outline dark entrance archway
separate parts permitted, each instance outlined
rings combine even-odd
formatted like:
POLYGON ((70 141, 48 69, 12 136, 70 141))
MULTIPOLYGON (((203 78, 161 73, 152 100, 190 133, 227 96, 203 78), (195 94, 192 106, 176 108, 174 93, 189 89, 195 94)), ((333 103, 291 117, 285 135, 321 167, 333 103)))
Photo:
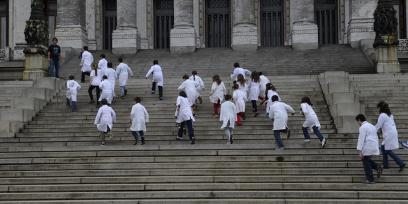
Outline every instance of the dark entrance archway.
POLYGON ((103 0, 103 37, 104 35, 103 42, 103 48, 106 49, 112 49, 112 34, 115 29, 116 29, 117 23, 117 1, 115 0, 103 0))
POLYGON ((338 13, 337 9, 338 1, 336 0, 315 0, 315 21, 318 27, 319 37, 319 43, 320 45, 329 44, 338 44, 338 13))
POLYGON ((231 47, 231 7, 230 9, 231 4, 229 0, 207 0, 206 3, 206 47, 212 48, 223 47, 231 47))
POLYGON ((174 1, 172 0, 155 0, 154 3, 154 22, 155 20, 154 27, 154 47, 157 49, 169 48, 170 46, 170 30, 173 28, 174 24, 174 1))
POLYGON ((283 10, 284 6, 284 0, 260 0, 260 12, 261 45, 264 47, 275 47, 284 45, 284 14, 283 10))

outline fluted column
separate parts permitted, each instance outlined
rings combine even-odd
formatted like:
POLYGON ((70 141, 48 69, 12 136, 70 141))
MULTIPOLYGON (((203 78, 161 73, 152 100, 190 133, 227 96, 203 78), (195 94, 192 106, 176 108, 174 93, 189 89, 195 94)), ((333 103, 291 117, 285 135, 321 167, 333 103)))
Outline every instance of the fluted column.
POLYGON ((87 45, 87 35, 85 27, 85 1, 81 0, 57 0, 57 24, 55 34, 55 36, 59 39, 59 43, 61 47, 81 48, 85 45, 87 45))
POLYGON ((233 5, 234 5, 233 27, 232 38, 232 48, 235 50, 243 50, 241 51, 250 50, 256 50, 258 46, 258 36, 256 23, 255 16, 255 1, 251 0, 235 0, 233 5))
POLYGON ((375 33, 373 28, 374 20, 374 12, 377 6, 378 0, 360 0, 358 1, 350 1, 351 11, 351 17, 350 21, 348 25, 348 40, 352 47, 359 47, 362 40, 365 42, 362 42, 371 48, 375 38, 375 33))
POLYGON ((115 54, 136 54, 138 46, 138 32, 136 24, 137 24, 136 10, 137 6, 137 0, 117 0, 117 21, 118 19, 117 29, 113 31, 112 38, 113 42, 112 43, 112 52, 115 54))
POLYGON ((174 0, 174 27, 170 33, 170 48, 171 52, 176 53, 185 53, 194 52, 196 48, 196 40, 195 29, 193 23, 193 0, 174 0))
POLYGON ((318 49, 318 28, 315 22, 314 11, 314 0, 290 0, 291 29, 292 31, 292 48, 302 50, 309 49, 318 49))

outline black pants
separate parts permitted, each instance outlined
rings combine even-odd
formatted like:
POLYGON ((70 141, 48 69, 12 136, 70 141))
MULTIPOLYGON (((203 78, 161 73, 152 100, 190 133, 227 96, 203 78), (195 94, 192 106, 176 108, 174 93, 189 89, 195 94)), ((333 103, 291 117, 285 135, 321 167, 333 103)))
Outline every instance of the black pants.
POLYGON ((372 182, 374 181, 373 170, 373 169, 376 170, 378 169, 378 165, 371 159, 371 156, 364 156, 362 161, 366 178, 368 181, 372 182))
POLYGON ((253 111, 254 112, 256 113, 257 111, 257 101, 255 100, 251 100, 253 111))
POLYGON ((96 100, 98 101, 100 97, 100 90, 99 86, 96 86, 90 85, 88 91, 89 96, 91 101, 94 101, 93 95, 92 91, 94 90, 92 89, 96 89, 96 100))
MULTIPOLYGON (((163 86, 158 86, 159 93, 159 97, 162 97, 163 95, 163 86)), ((157 82, 152 82, 152 89, 151 87, 152 92, 155 92, 156 90, 157 82)))
POLYGON ((190 140, 193 141, 194 141, 194 133, 193 126, 191 118, 190 120, 184 121, 181 123, 180 122, 180 126, 178 132, 178 137, 182 138, 183 136, 184 127, 187 125, 187 128, 190 140))
POLYGON ((84 83, 85 81, 85 75, 90 76, 90 72, 82 72, 81 75, 81 82, 84 83))

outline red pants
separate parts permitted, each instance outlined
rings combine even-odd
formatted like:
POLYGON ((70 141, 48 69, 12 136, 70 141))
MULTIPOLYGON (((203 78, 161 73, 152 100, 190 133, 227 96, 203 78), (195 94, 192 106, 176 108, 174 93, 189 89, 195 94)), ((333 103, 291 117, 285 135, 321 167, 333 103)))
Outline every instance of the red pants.
POLYGON ((243 125, 242 124, 242 120, 244 119, 245 115, 245 113, 243 112, 239 112, 238 114, 237 112, 237 117, 236 124, 239 126, 243 125))
POLYGON ((220 110, 221 106, 219 99, 218 102, 213 104, 213 110, 215 115, 219 115, 220 114, 220 110))

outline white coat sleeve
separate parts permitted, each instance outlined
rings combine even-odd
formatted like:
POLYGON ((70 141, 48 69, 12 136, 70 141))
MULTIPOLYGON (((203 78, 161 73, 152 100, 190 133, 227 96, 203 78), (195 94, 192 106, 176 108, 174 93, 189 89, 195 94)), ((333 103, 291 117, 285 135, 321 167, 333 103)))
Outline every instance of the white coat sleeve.
POLYGON ((366 135, 365 131, 363 127, 360 127, 359 130, 359 135, 357 145, 357 150, 362 151, 364 143, 364 140, 366 135))
POLYGON ((213 95, 215 91, 216 87, 216 86, 215 82, 214 82, 211 87, 210 95, 213 95))
POLYGON ((115 71, 115 78, 118 79, 119 79, 119 76, 122 68, 117 68, 115 71))
POLYGON ((101 107, 98 111, 97 115, 96 115, 94 123, 95 125, 99 124, 100 119, 102 114, 101 107))
POLYGON ((375 126, 377 130, 377 131, 383 127, 385 120, 383 113, 382 115, 381 113, 378 119, 377 124, 375 126))
POLYGON ((271 105, 270 107, 269 105, 267 113, 269 114, 269 118, 272 119, 274 119, 274 112, 271 105))
POLYGON ((181 91, 185 89, 184 82, 178 87, 178 91, 181 91))
POLYGON ((142 108, 144 109, 145 121, 145 122, 149 122, 149 114, 146 109, 147 108, 142 108))
POLYGON ((112 108, 111 111, 112 120, 115 124, 116 120, 116 114, 114 110, 112 108))
POLYGON ((200 82, 199 80, 201 88, 204 89, 205 87, 203 80, 200 78, 200 82))
POLYGON ((147 73, 145 77, 147 78, 151 75, 153 71, 153 67, 151 67, 147 73))
POLYGON ((291 113, 295 113, 294 109, 290 106, 286 104, 285 103, 285 108, 287 112, 291 113))
POLYGON ((130 114, 130 118, 132 122, 134 117, 135 112, 134 108, 133 109, 133 106, 130 114))
POLYGON ((305 114, 306 114, 310 111, 306 108, 307 106, 306 105, 302 103, 301 106, 301 111, 305 114))
POLYGON ((131 68, 129 67, 127 67, 128 71, 130 76, 134 76, 134 74, 131 68))

